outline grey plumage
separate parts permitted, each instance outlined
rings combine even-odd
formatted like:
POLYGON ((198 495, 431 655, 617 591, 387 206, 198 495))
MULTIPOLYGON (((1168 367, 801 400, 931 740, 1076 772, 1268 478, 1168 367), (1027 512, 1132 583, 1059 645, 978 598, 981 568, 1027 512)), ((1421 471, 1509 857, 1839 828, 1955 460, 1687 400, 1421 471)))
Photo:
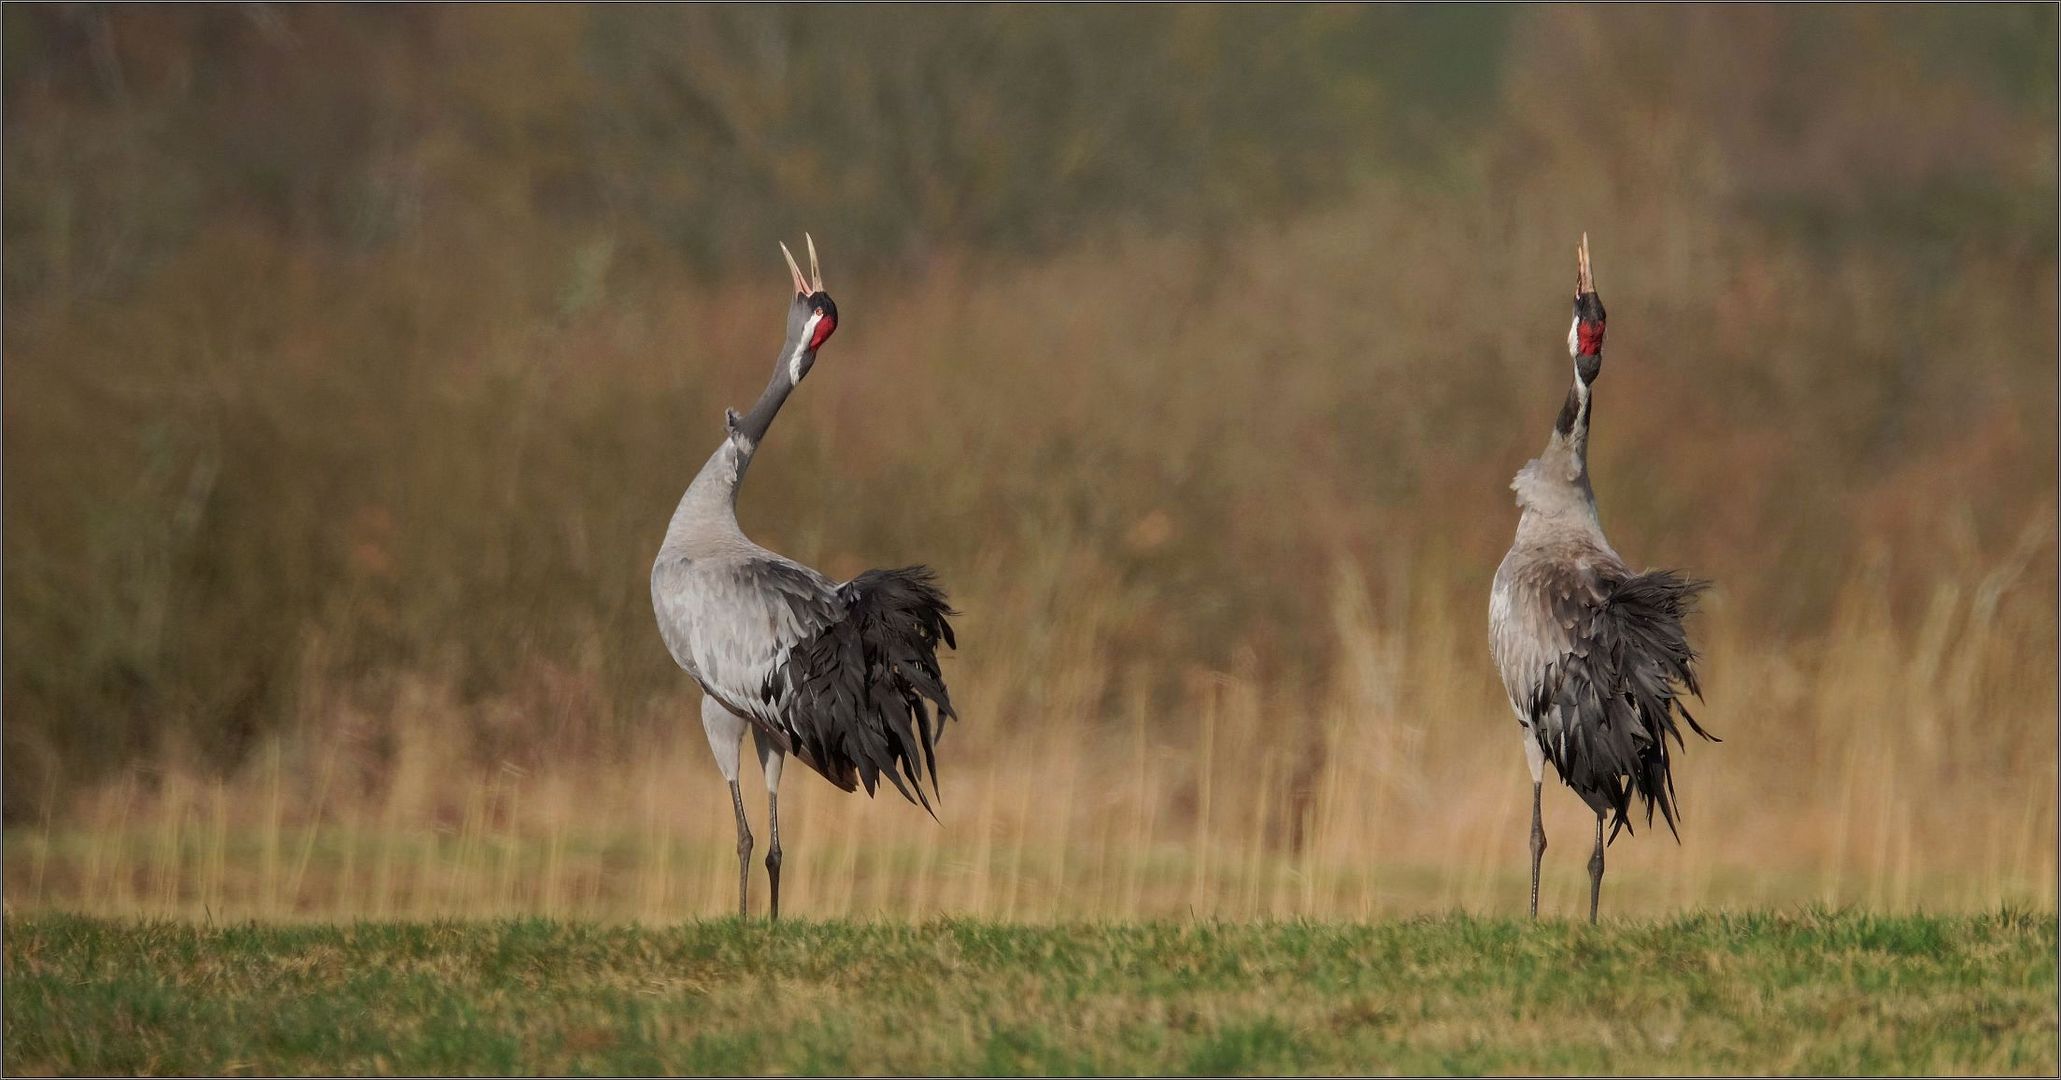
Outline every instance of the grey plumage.
POLYGON ((1534 783, 1532 910, 1537 913, 1538 858, 1546 846, 1535 796, 1545 762, 1598 814, 1596 849, 1591 860, 1593 921, 1602 873, 1605 817, 1610 816, 1610 839, 1631 826, 1632 800, 1643 802, 1649 824, 1656 809, 1673 832, 1678 822, 1669 740, 1683 742, 1677 719, 1703 738, 1714 740, 1687 710, 1685 697, 1700 695, 1693 651, 1682 623, 1708 584, 1667 571, 1633 572, 1611 546, 1600 525, 1586 461, 1593 384, 1600 374, 1605 312, 1592 284, 1585 236, 1578 257, 1577 299, 1568 341, 1575 375, 1544 452, 1521 469, 1511 483, 1521 511, 1516 537, 1494 576, 1489 613, 1492 652, 1522 733, 1534 783))
MULTIPOLYGON (((901 794, 928 810, 936 787, 935 747, 940 725, 955 714, 938 664, 937 645, 955 646, 946 598, 927 567, 869 571, 843 585, 746 539, 735 517, 736 492, 765 432, 835 326, 837 311, 819 280, 805 281, 789 256, 797 290, 788 313, 788 334, 765 392, 746 415, 729 412, 724 438, 681 497, 651 571, 652 601, 661 636, 674 659, 722 710, 717 716, 704 709, 704 725, 734 795, 741 864, 752 847, 737 791, 737 742, 748 724, 767 766, 769 801, 776 799, 780 759, 790 752, 847 792, 862 784, 870 795, 883 774, 901 794), (722 723, 724 714, 744 723, 722 723)), ((777 916, 779 841, 776 822, 768 864, 777 916)))
POLYGON ((765 691, 769 680, 777 682, 793 647, 844 615, 835 586, 819 573, 746 542, 729 552, 710 545, 692 554, 662 549, 652 572, 653 599, 662 635, 675 660, 727 709, 775 736, 782 751, 789 749, 785 712, 790 696, 784 687, 769 696, 765 691))

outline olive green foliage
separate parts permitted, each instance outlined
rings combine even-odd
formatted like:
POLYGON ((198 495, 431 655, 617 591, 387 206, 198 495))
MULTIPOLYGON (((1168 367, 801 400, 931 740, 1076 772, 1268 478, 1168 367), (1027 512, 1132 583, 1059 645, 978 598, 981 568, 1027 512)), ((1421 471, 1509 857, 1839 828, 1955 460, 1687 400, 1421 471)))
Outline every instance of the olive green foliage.
MULTIPOLYGON (((1322 654, 1304 634, 1330 583, 1296 569, 1373 549, 1372 517, 1321 522, 1264 461, 1294 431, 1318 493, 1364 500, 1389 549, 1459 527, 1425 500, 1462 470, 1494 494, 1550 411, 1454 359, 1532 342, 1550 358, 1560 289, 1519 299, 1493 283, 1550 235, 1556 255, 1587 228, 1621 325, 1667 324, 1673 383, 1714 396, 1697 414, 1796 439, 1794 459, 1755 440, 1703 455, 1759 487, 1724 550, 1757 533, 1787 564, 1747 585, 1758 623, 1821 626, 1834 573, 1853 556, 1838 491, 1917 465, 1921 489, 1957 463, 1997 478, 1997 493, 1965 492, 1978 551, 2011 543, 2030 480, 2051 493, 2053 471, 2023 464, 2009 428, 1968 446, 1969 425, 2050 427, 2053 67, 2051 9, 1580 13, 1489 9, 814 8, 293 10, 15 7, 5 15, 6 674, 9 814, 46 802, 61 760, 87 769, 185 740, 228 762, 291 716, 308 680, 426 671, 471 695, 511 690, 526 665, 605 655, 608 712, 648 696, 663 674, 635 606, 639 563, 714 411, 756 372, 774 238, 814 230, 849 312, 840 348, 866 353, 858 327, 923 318, 882 345, 931 344, 904 384, 946 383, 958 423, 906 404, 899 450, 832 451, 795 420, 779 436, 814 483, 763 476, 768 504, 793 507, 775 530, 938 563, 991 610, 973 553, 1032 563, 1058 526, 1112 549, 1138 525, 1107 510, 1167 500, 1174 537, 1221 536, 1214 551, 1167 543, 1125 576, 1159 637, 1139 650, 1155 665, 1322 654), (985 268, 1141 233, 1211 238, 1132 252, 1123 294, 982 297, 1039 314, 1033 351, 1016 319, 964 320, 889 299, 953 283, 964 306, 985 268), (1232 362, 1180 337, 1230 274, 1295 274, 1314 302, 1247 312, 1209 338, 1264 365, 1280 406, 1253 399, 1232 362), (1405 247, 1381 224, 1344 272, 1314 273, 1309 244, 1271 252, 1273 227, 1342 204, 1352 220, 1420 222, 1427 242, 1405 247), (1029 365, 1099 383, 1105 405, 1049 430, 1029 421, 1054 388, 1033 378, 1001 396, 951 374, 956 364, 1029 365), (973 433, 1011 452, 981 485, 1019 513, 895 506, 896 490, 941 491, 973 433), (668 297, 712 278, 751 284, 670 315, 668 297), (675 373, 654 386, 618 366, 623 354, 651 355, 675 373), (1243 415, 1280 435, 1214 441, 1243 415), (1128 299, 1123 318, 1054 325, 1128 299), (1269 538, 1217 527, 1229 516, 1265 523, 1269 538)), ((1709 491, 1612 502, 1642 520, 1724 497, 1709 491)), ((1734 563, 1671 535, 1670 558, 1722 571, 1734 563)), ((1634 469, 1614 478, 1637 491, 1660 478, 1634 469)))
MULTIPOLYGON (((657 9, 106 9, 23 6, 5 14, 6 600, 7 815, 44 811, 75 777, 175 751, 228 766, 305 710, 311 660, 364 690, 418 668, 454 680, 465 697, 504 691, 538 660, 555 666, 597 646, 611 659, 603 711, 637 705, 662 683, 635 566, 693 464, 693 438, 724 405, 715 372, 756 374, 761 334, 710 340, 705 304, 685 326, 645 324, 672 296, 705 294, 712 278, 751 283, 730 309, 757 314, 779 281, 773 240, 813 230, 849 312, 840 351, 881 321, 890 284, 957 252, 1017 259, 1128 228, 1211 229, 1338 195, 1401 114, 1482 115, 1508 18, 1490 11, 708 7, 657 9), (609 376, 593 349, 641 351, 671 368, 665 388, 609 376), (1467 57, 1460 64, 1426 64, 1412 34, 1467 57), (566 527, 599 543, 569 564, 566 527)), ((902 554, 953 566, 982 533, 955 527, 951 546, 902 554)), ((571 726, 622 735, 626 718, 589 714, 571 726)), ((845 525, 887 547, 883 524, 843 513, 845 525)), ((938 431, 922 454, 958 438, 938 431)))

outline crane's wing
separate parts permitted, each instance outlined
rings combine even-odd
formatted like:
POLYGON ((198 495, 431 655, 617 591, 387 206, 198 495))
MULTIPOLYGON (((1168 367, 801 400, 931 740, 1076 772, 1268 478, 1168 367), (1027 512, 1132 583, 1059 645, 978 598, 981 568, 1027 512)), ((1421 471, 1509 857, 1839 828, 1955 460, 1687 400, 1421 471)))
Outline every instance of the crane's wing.
POLYGON ((784 705, 792 693, 784 663, 791 650, 843 616, 845 605, 831 581, 802 565, 767 553, 710 559, 665 556, 654 564, 652 578, 653 601, 663 637, 674 658, 726 707, 774 735, 786 751, 794 734, 783 721, 784 705))
POLYGON ((953 614, 931 571, 923 567, 870 571, 839 587, 808 568, 767 552, 708 559, 663 554, 653 566, 652 583, 654 607, 668 650, 711 696, 845 791, 863 784, 870 795, 883 774, 906 798, 930 809, 919 775, 926 770, 936 789, 935 743, 943 721, 956 716, 936 656, 937 645, 955 646, 948 616, 953 614))
POLYGON ((1665 570, 1634 574, 1613 558, 1536 561, 1515 569, 1498 587, 1491 622, 1497 662, 1512 700, 1555 769, 1597 812, 1614 811, 1613 833, 1629 826, 1628 809, 1633 795, 1644 801, 1649 822, 1656 807, 1673 831, 1676 817, 1668 739, 1682 744, 1677 715, 1699 736, 1716 741, 1697 723, 1684 704, 1684 694, 1701 696, 1683 620, 1707 584, 1665 570))
POLYGON ((1538 687, 1570 656, 1585 655, 1594 645, 1576 630, 1588 626, 1589 614, 1603 603, 1604 594, 1591 558, 1542 558, 1500 567, 1490 610, 1492 645, 1497 666, 1513 706, 1530 721, 1537 721, 1531 707, 1538 687))

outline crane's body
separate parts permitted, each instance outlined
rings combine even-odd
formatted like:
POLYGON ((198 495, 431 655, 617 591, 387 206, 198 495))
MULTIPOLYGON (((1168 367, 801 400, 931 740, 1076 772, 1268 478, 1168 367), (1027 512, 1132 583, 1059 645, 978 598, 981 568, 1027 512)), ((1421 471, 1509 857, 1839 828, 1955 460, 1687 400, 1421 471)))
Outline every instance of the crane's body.
POLYGON ((936 788, 935 741, 944 720, 955 715, 938 666, 936 646, 955 644, 947 617, 953 614, 928 568, 870 571, 844 584, 751 542, 736 521, 737 489, 773 418, 836 326, 836 307, 822 290, 819 271, 806 281, 789 256, 796 292, 788 316, 788 334, 767 388, 749 414, 728 413, 724 436, 679 501, 650 574, 654 612, 668 652, 703 689, 702 719, 714 756, 730 787, 738 832, 741 911, 748 912, 748 861, 752 845, 739 786, 741 738, 749 729, 765 771, 772 838, 767 860, 773 915, 777 918, 781 859, 776 797, 785 757, 791 753, 846 792, 863 784, 870 795, 883 775, 910 801, 929 807, 923 776, 936 788))
POLYGON ((1521 514, 1513 544, 1496 571, 1488 609, 1492 652, 1519 724, 1534 790, 1531 841, 1531 911, 1537 915, 1540 859, 1546 844, 1539 811, 1546 762, 1598 817, 1591 872, 1591 921, 1597 918, 1607 818, 1612 818, 1610 836, 1630 827, 1631 801, 1643 800, 1649 824, 1657 808, 1672 832, 1677 820, 1668 738, 1682 744, 1676 716, 1709 739, 1684 706, 1683 695, 1699 693, 1692 651, 1681 622, 1706 584, 1665 571, 1633 572, 1607 541, 1598 516, 1586 458, 1592 387, 1600 372, 1605 313, 1594 289, 1585 236, 1578 257, 1578 286, 1568 348, 1576 371, 1545 450, 1520 470, 1511 483, 1521 514))

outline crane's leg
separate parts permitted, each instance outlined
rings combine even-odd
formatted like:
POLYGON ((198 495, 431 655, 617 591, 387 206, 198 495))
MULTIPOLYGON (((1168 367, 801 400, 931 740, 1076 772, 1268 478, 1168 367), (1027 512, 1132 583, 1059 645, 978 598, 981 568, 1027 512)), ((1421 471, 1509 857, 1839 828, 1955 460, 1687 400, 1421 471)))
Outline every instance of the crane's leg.
POLYGON ((755 745, 761 761, 768 793, 770 845, 765 861, 769 879, 771 902, 771 918, 777 921, 779 909, 782 854, 777 812, 777 795, 785 754, 755 727, 753 733, 755 745))
POLYGON ((1600 896, 1600 886, 1604 871, 1605 821, 1603 812, 1599 811, 1597 815, 1594 850, 1588 865, 1591 879, 1591 895, 1590 920, 1592 925, 1596 923, 1600 896))
POLYGON ((1529 850, 1530 854, 1530 915, 1535 920, 1538 916, 1541 858, 1548 844, 1542 825, 1541 803, 1544 756, 1543 751, 1527 725, 1523 730, 1524 748, 1533 783, 1532 813, 1529 850))
POLYGON ((1530 915, 1534 920, 1538 917, 1539 893, 1542 855, 1548 844, 1542 826, 1541 802, 1542 798, 1542 782, 1534 779, 1530 839, 1530 915))
POLYGON ((728 784, 732 796, 738 837, 737 848, 739 863, 739 918, 749 917, 748 894, 749 863, 753 842, 747 823, 738 781, 732 779, 728 784))
POLYGON ((748 866, 753 844, 747 822, 739 786, 739 770, 741 743, 747 723, 711 698, 704 697, 701 710, 704 728, 716 761, 728 784, 735 812, 739 863, 739 889, 740 917, 748 916, 748 866))

